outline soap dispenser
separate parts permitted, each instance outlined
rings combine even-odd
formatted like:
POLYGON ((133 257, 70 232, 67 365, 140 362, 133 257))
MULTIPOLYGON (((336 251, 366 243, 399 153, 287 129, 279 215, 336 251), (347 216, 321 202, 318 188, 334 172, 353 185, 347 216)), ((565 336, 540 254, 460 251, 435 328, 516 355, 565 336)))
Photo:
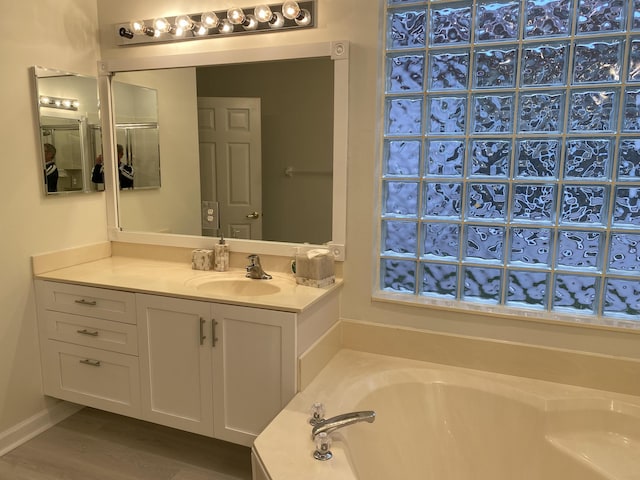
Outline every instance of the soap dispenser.
POLYGON ((228 271, 229 267, 229 247, 226 243, 223 235, 221 233, 219 243, 214 245, 214 270, 220 272, 228 271))

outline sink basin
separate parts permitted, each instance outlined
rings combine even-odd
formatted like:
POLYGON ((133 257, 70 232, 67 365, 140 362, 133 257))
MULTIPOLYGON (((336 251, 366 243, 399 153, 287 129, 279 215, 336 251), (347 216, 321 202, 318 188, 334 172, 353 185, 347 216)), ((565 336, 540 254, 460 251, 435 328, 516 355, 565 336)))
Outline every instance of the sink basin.
POLYGON ((197 284, 195 288, 199 291, 208 293, 232 296, 260 296, 274 294, 280 292, 280 287, 269 280, 255 280, 246 278, 244 279, 218 279, 210 280, 197 284))

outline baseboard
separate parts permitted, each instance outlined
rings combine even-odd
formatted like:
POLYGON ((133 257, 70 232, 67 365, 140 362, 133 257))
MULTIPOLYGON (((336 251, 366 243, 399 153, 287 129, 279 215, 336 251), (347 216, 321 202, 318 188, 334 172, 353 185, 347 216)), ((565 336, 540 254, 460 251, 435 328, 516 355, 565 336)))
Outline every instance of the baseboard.
POLYGON ((58 423, 80 410, 84 406, 62 401, 49 408, 41 411, 29 418, 11 428, 0 433, 0 456, 2 456, 58 423))

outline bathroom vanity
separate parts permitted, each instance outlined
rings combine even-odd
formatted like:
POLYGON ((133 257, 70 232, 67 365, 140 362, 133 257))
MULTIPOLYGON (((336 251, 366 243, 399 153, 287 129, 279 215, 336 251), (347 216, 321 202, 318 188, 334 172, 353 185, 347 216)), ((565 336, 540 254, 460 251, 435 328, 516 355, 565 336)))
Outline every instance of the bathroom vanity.
POLYGON ((44 390, 45 395, 248 446, 298 391, 298 356, 338 320, 338 293, 341 283, 322 289, 297 285, 291 274, 275 272, 272 281, 246 279, 243 270, 237 269, 224 273, 192 270, 188 263, 115 256, 36 274, 35 280, 44 390))

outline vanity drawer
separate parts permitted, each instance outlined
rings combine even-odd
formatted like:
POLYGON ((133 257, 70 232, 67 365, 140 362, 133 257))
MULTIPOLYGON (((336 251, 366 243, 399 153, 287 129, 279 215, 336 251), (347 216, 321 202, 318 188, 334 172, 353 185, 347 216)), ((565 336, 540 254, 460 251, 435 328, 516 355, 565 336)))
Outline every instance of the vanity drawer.
POLYGON ((43 369, 44 393, 54 397, 116 413, 139 417, 140 413, 140 386, 138 357, 85 347, 48 339, 43 357, 43 369))
POLYGON ((120 353, 138 355, 137 329, 134 325, 95 318, 47 310, 44 314, 48 338, 120 353))
POLYGON ((46 310, 50 310, 94 317, 132 324, 136 324, 135 299, 134 293, 91 287, 45 281, 39 281, 37 286, 39 300, 46 310))

